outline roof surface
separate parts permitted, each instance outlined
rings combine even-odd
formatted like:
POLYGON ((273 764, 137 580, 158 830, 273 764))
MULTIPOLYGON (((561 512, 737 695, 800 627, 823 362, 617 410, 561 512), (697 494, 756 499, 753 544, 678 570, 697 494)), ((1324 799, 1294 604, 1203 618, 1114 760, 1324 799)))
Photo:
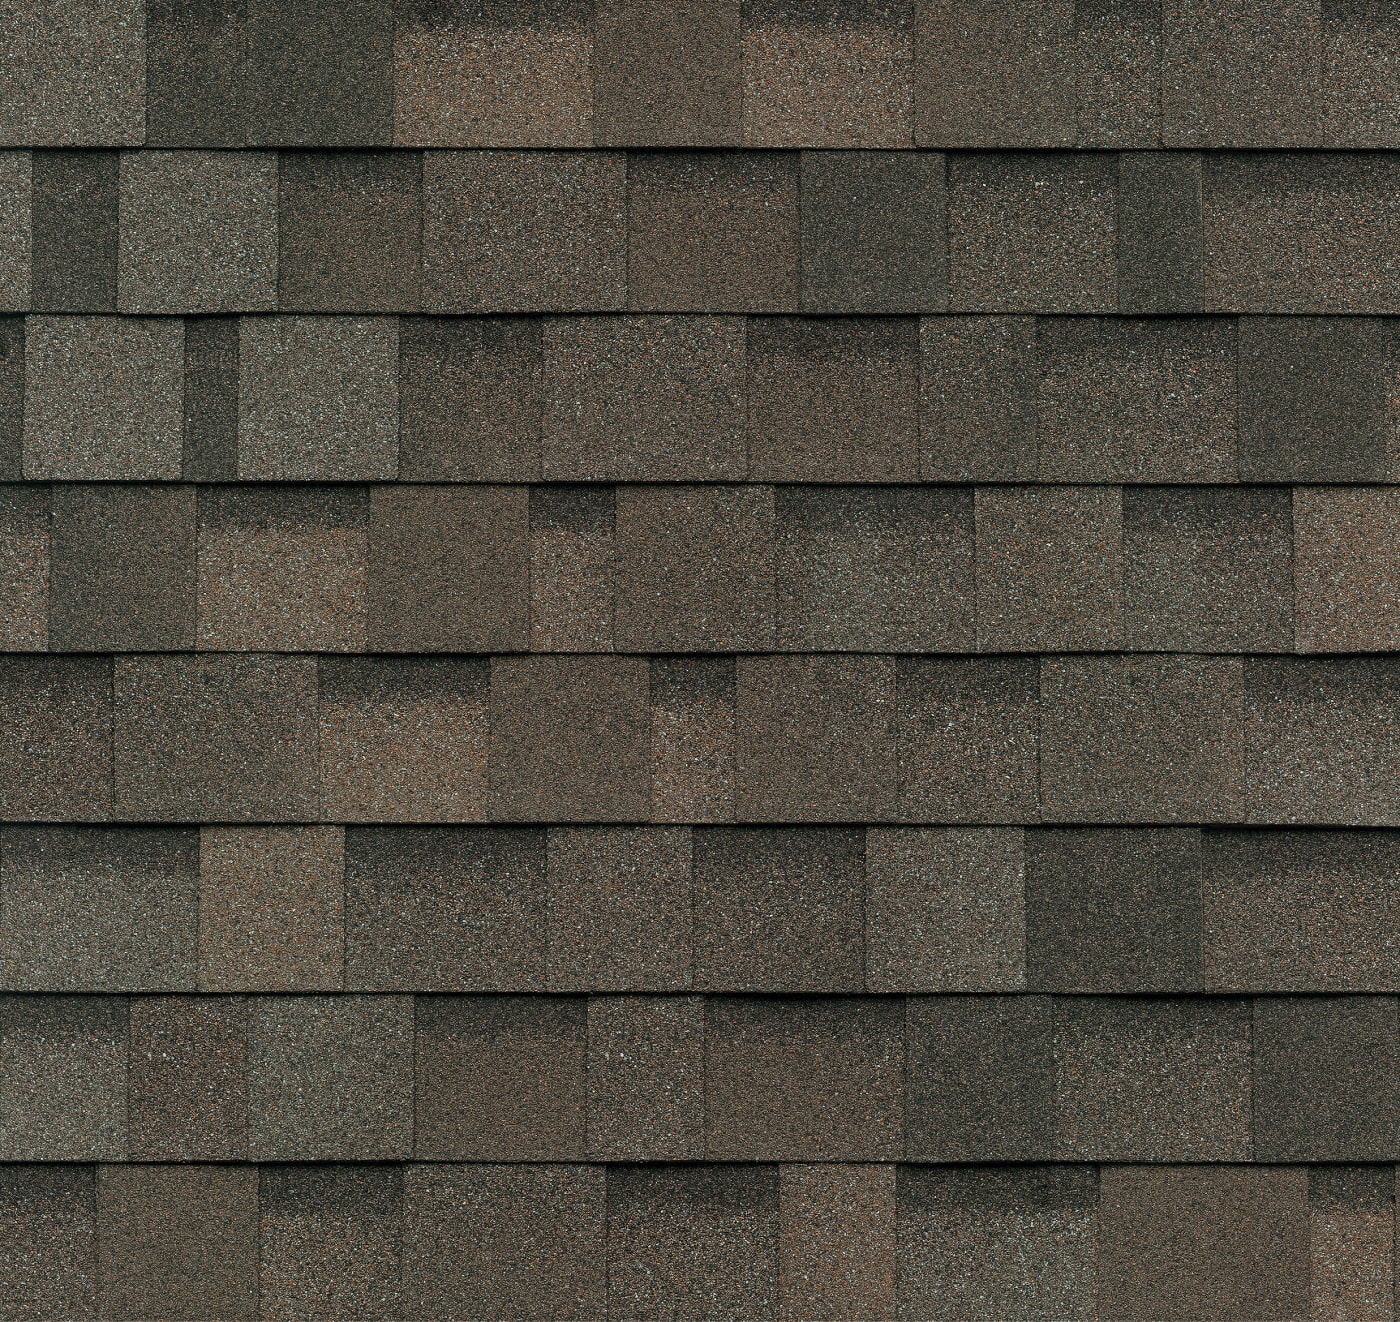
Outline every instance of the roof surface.
POLYGON ((1395 1319, 1400 990, 1400 3, 1368 0, 33 0, 0 6, 0 1317, 31 1319, 965 1319, 976 1322, 1395 1319))

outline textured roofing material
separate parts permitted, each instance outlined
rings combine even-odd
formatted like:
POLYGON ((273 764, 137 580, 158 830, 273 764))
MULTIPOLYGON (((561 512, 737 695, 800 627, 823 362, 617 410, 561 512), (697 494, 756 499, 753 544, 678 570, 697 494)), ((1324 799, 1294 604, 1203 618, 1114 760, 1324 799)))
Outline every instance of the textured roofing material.
POLYGON ((28 1319, 619 1319, 931 1322, 1288 1322, 1396 1318, 1400 1033, 1400 339, 1400 4, 1365 0, 0 0, 0 1316, 28 1319))

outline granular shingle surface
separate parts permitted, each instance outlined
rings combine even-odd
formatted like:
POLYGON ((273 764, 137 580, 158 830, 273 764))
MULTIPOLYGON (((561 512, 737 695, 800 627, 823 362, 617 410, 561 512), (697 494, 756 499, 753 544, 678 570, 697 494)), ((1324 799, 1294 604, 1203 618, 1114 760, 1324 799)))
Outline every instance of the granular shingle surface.
POLYGON ((1375 0, 0 0, 0 1316, 33 1319, 795 1322, 1384 1322, 1400 1316, 1400 1106, 1400 191, 1400 3, 1375 0))

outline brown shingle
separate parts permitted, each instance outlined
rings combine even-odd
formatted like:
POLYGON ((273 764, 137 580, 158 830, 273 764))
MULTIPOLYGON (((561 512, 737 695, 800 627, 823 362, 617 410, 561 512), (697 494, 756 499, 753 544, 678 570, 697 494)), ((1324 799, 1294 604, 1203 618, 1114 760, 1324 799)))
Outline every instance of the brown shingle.
POLYGON ((0 949, 6 986, 15 990, 137 992, 194 990, 195 982, 199 852, 197 833, 187 829, 9 827, 0 834, 0 949))
POLYGON ((1020 828, 927 829, 913 828, 872 828, 866 832, 866 879, 865 909, 866 989, 872 992, 966 991, 1019 990, 1026 982, 1026 845, 1020 828))
POLYGON ((152 0, 146 8, 146 142, 153 147, 239 147, 244 143, 242 54, 246 22, 246 7, 216 3, 193 6, 178 0, 152 0))
POLYGON ((427 828, 351 829, 346 838, 346 985, 349 989, 380 991, 543 991, 547 983, 546 834, 539 830, 427 828))
POLYGON ((977 644, 983 651, 1103 651, 1122 644, 1122 499, 1120 487, 979 487, 976 491, 977 644))
POLYGON ((447 0, 401 0, 396 9, 394 139, 396 145, 450 147, 587 147, 592 145, 593 99, 593 0, 447 0))
POLYGON ((252 1319, 258 1316, 258 1172, 249 1166, 137 1165, 100 1167, 97 1182, 98 1246, 101 1316, 136 1322, 156 1316, 252 1319))
POLYGON ((899 799, 895 818, 909 822, 1025 822, 1039 819, 1037 773, 1040 743, 1040 681, 1038 663, 1029 659, 987 659, 911 658, 898 660, 896 672, 897 739, 899 799))
POLYGON ((286 253, 286 208, 278 209, 276 157, 268 152, 145 151, 124 153, 120 170, 120 236, 116 309, 124 314, 164 314, 271 311, 276 305, 280 238, 282 261, 286 253))
POLYGON ((1055 1319, 1065 1322, 1090 1322, 1097 1316, 1120 1316, 1094 1313, 1099 1179, 1096 1168, 1079 1166, 941 1167, 901 1166, 897 1173, 900 1316, 972 1319, 1055 1319))
POLYGON ((368 641, 371 649, 389 651, 511 651, 529 647, 529 563, 528 494, 524 487, 375 486, 370 496, 368 641))
POLYGON ((503 1317, 598 1316, 605 1311, 606 1249, 606 1198, 604 1169, 577 1165, 464 1165, 426 1164, 406 1168, 403 1285, 404 1313, 422 1317, 503 1317))
POLYGON ((330 819, 351 822, 444 822, 485 820, 487 803, 487 755, 489 731, 489 663, 482 659, 446 657, 322 658, 319 662, 318 698, 323 811, 330 819))
POLYGON ((860 991, 864 986, 863 939, 864 842, 860 830, 830 828, 741 828, 702 830, 694 832, 695 985, 698 990, 775 992, 860 991))
POLYGON ((185 997, 133 997, 130 1013, 129 1114, 131 1158, 143 1161, 239 1161, 247 1158, 247 1107, 246 1002, 242 997, 207 996, 185 997))
POLYGON ((741 132, 742 62, 740 0, 716 0, 712 3, 680 7, 663 0, 602 0, 597 6, 593 83, 594 129, 599 145, 709 146, 738 144, 741 132))
POLYGON ((582 152, 433 152, 424 159, 423 302, 426 311, 445 313, 478 313, 528 311, 612 311, 624 307, 627 280, 625 163, 621 154, 582 152))
POLYGON ((878 821, 895 817, 898 794, 896 743, 895 660, 882 656, 738 657, 737 661, 735 817, 745 821, 878 821))
POLYGON ((94 1315, 96 1283, 96 1217, 95 1168, 90 1165, 9 1165, 0 1172, 0 1274, 6 1282, 6 1307, 13 1317, 39 1320, 58 1317, 86 1318, 94 1315))
POLYGON ((198 646, 206 651, 359 651, 365 647, 367 606, 369 494, 360 487, 217 486, 200 489, 198 516, 198 646))
POLYGON ((1100 1175, 1098 1305, 1101 1315, 1124 1319, 1189 1318, 1290 1318, 1308 1313, 1308 1261, 1307 1172, 1303 1167, 1163 1166, 1105 1166, 1100 1175))
POLYGON ((543 387, 543 476, 550 481, 689 481, 742 480, 746 474, 745 321, 740 317, 664 317, 552 318, 545 321, 543 387))
POLYGON ((292 991, 337 990, 342 986, 344 954, 344 831, 337 827, 294 826, 286 827, 206 827, 201 831, 199 850, 199 986, 204 991, 292 991))
POLYGON ((549 987, 555 991, 672 991, 691 986, 693 959, 692 833, 681 827, 555 827, 548 834, 549 914, 549 987))
POLYGON ((653 820, 660 822, 704 823, 732 821, 734 798, 735 718, 736 675, 734 658, 710 657, 654 658, 650 666, 650 747, 653 820))
POLYGON ((784 650, 958 651, 974 649, 974 502, 971 490, 939 487, 824 487, 784 486, 777 489, 774 574, 777 602, 777 646, 784 650))
POLYGON ((7 1161, 122 1161, 128 1153, 128 999, 120 996, 28 996, 0 995, 0 1092, 7 1100, 0 1122, 0 1159, 7 1161))
POLYGON ((649 818, 648 669, 646 659, 627 657, 537 657, 492 659, 489 817, 501 821, 645 821, 649 818))
POLYGON ((540 320, 536 318, 401 318, 400 323, 400 477, 407 481, 523 481, 539 477, 540 447, 539 375, 541 352, 540 320))
POLYGON ((239 317, 193 317, 185 319, 181 477, 191 481, 232 481, 238 477, 239 389, 239 317))
POLYGON ((743 6, 743 142, 749 147, 906 147, 912 145, 913 0, 749 0, 743 6))
POLYGON ((607 1168, 607 1271, 609 1316, 627 1317, 663 1315, 679 1300, 685 1300, 684 1322, 712 1317, 774 1317, 779 1295, 779 1171, 776 1165, 717 1165, 639 1166, 615 1165, 607 1168))
POLYGON ((258 654, 247 656, 136 656, 119 658, 115 665, 115 802, 120 815, 145 820, 263 820, 315 818, 320 797, 316 739, 316 660, 258 654))
POLYGON ((958 311, 1076 313, 1115 311, 1117 300, 1117 164, 1112 154, 972 154, 950 157, 948 185, 949 241, 949 306, 958 311))
POLYGON ((705 1007, 701 997, 591 997, 588 1003, 588 1151, 590 1158, 607 1161, 675 1161, 698 1158, 704 1150, 705 1061, 705 1007))
POLYGON ((583 1158, 587 1085, 587 1002, 583 997, 487 996, 455 997, 417 997, 414 1113, 415 1155, 429 1160, 564 1161, 583 1158))
POLYGON ((761 651, 773 645, 774 613, 772 548, 774 491, 767 486, 624 486, 617 490, 616 536, 618 569, 615 602, 615 641, 619 651, 642 652, 761 651))
POLYGON ((1389 651, 1400 645, 1400 566, 1397 562, 1397 538, 1400 534, 1400 506, 1395 492, 1387 488, 1299 487, 1292 492, 1298 644, 1300 650, 1310 652, 1389 651))
POLYGON ((919 354, 916 322, 911 318, 862 318, 838 319, 756 318, 750 321, 748 339, 749 383, 750 475, 764 481, 870 482, 912 479, 917 474, 919 354))
POLYGON ((419 153, 356 153, 283 152, 279 160, 277 300, 282 310, 316 312, 410 312, 418 309, 422 210, 422 165, 419 153))
POLYGON ((0 812, 6 819, 21 821, 101 821, 110 815, 113 799, 113 666, 110 658, 0 657, 0 711, 5 714, 0 736, 0 812))
POLYGON ((412 1137, 413 1005, 409 996, 257 996, 250 1000, 247 1033, 249 1121, 249 1154, 258 1161, 403 1159, 409 1155, 412 1137))
POLYGON ((51 564, 51 500, 49 488, 37 485, 0 485, 0 651, 44 651, 48 635, 48 602, 51 564))
POLYGON ((780 1255, 781 1317, 791 1322, 818 1317, 852 1316, 865 1318, 896 1317, 896 1168, 891 1165, 792 1165, 780 1167, 781 1251, 780 1255))
POLYGON ((1244 662, 1227 657, 1170 656, 1049 658, 1041 666, 1042 708, 1040 782, 1045 817, 1062 822, 1163 822, 1240 820, 1246 805, 1246 772, 1255 759, 1245 757, 1248 686, 1244 662))
POLYGON ((273 1318, 317 1316, 356 1317, 393 1317, 399 1314, 403 1231, 403 1168, 386 1165, 319 1164, 311 1166, 265 1166, 260 1172, 260 1258, 259 1297, 262 1316, 273 1318))
POLYGON ((628 243, 628 300, 630 308, 646 311, 794 312, 799 304, 798 161, 792 154, 767 152, 728 153, 703 152, 678 154, 632 153, 627 158, 628 243))
POLYGON ((34 311, 108 313, 116 311, 119 226, 119 153, 112 151, 38 151, 31 154, 31 298, 34 311))
POLYGON ((195 574, 194 550, 195 492, 192 487, 141 485, 60 484, 53 489, 49 627, 52 648, 63 651, 174 650, 191 648, 194 640, 195 574))
POLYGON ((29 152, 0 152, 0 209, 4 210, 0 224, 0 312, 25 311, 30 305, 32 263, 32 160, 29 152))
POLYGON ((238 476, 245 479, 279 481, 345 481, 393 479, 398 462, 398 322, 392 317, 327 317, 281 316, 241 319, 239 330, 238 476))
POLYGON ((543 652, 606 652, 614 649, 614 587, 616 579, 616 496, 612 486, 569 484, 531 487, 529 498, 530 528, 531 651, 543 652))
POLYGON ((708 1156, 723 1160, 891 1160, 903 1154, 903 1006, 892 998, 715 998, 708 1000, 706 1010, 706 1140, 708 1156))

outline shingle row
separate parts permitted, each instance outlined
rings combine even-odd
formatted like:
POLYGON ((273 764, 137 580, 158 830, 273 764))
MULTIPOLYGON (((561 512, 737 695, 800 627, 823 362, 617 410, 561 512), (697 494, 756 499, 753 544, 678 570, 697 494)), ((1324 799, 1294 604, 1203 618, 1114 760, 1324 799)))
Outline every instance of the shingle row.
POLYGON ((313 0, 188 7, 159 0, 45 0, 42 23, 13 12, 1 27, 0 143, 189 146, 293 145, 591 146, 616 144, 877 147, 988 145, 1007 146, 1297 145, 1394 147, 1400 20, 1385 0, 1275 8, 1249 0, 1152 0, 1085 6, 1050 0, 721 0, 687 9, 653 0, 370 0, 348 12, 313 0))
POLYGON ((1395 429, 1397 323, 1388 318, 1286 317, 1125 319, 1097 317, 763 318, 680 316, 425 318, 288 316, 192 319, 38 315, 0 318, 0 478, 83 480, 526 482, 1030 482, 1073 483, 1388 482, 1400 479, 1395 429))
POLYGON ((1384 652, 1400 643, 1400 490, 1394 487, 948 486, 205 486, 0 484, 0 648, 8 651, 713 652, 878 650, 945 653, 1097 650, 1259 652, 1384 652))
POLYGON ((15 821, 688 822, 1123 823, 1400 824, 1400 659, 1252 658, 1177 655, 950 658, 876 656, 325 658, 255 655, 0 658, 0 815, 15 821))
POLYGON ((1400 310, 1400 274, 1387 259, 1400 226, 1400 161, 1377 153, 997 153, 473 151, 348 153, 0 151, 0 311, 165 314, 264 312, 447 313, 615 311, 742 313, 1393 313, 1400 310))
POLYGON ((834 1316, 1024 1322, 1178 1318, 1281 1319, 1393 1316, 1395 1175, 1392 1166, 1275 1167, 1039 1165, 1007 1168, 837 1165, 538 1166, 485 1164, 325 1166, 17 1166, 0 1168, 0 1249, 13 1316, 26 1318, 289 1317, 721 1317, 804 1319, 834 1316))
POLYGON ((1400 835, 1392 831, 1205 830, 1190 828, 692 828, 680 827, 421 828, 291 827, 99 828, 5 826, 0 832, 0 990, 61 992, 583 992, 1138 992, 1400 991, 1400 955, 1391 936, 1400 917, 1400 835))
POLYGON ((470 1160, 1001 1161, 1388 1161, 1400 1154, 1400 1110, 1391 1081, 1400 1060, 1400 1017, 1395 996, 1206 998, 1021 996, 812 997, 333 995, 251 996, 0 996, 0 1079, 7 1099, 0 1140, 4 1160, 470 1160))

